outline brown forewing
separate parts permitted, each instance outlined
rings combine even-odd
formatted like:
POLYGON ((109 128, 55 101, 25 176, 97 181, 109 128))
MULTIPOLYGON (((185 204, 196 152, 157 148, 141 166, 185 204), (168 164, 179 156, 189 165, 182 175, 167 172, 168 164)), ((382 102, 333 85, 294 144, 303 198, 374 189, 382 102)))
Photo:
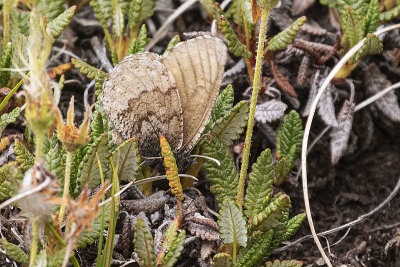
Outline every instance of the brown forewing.
POLYGON ((118 144, 118 139, 126 140, 133 137, 138 139, 139 150, 142 156, 158 156, 160 151, 159 146, 159 136, 164 134, 173 149, 178 149, 182 146, 183 134, 183 121, 180 97, 173 78, 165 66, 161 63, 158 55, 151 53, 141 53, 133 55, 127 57, 117 65, 107 78, 103 87, 103 106, 106 113, 115 127, 116 132, 115 137, 119 136, 121 138, 115 138, 118 144))

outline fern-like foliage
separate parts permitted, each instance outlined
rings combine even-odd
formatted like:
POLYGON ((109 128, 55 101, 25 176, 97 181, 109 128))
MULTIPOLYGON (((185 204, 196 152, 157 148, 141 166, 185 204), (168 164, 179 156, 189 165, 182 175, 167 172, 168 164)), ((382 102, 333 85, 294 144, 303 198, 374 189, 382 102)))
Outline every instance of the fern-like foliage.
POLYGON ((174 265, 177 261, 181 254, 184 247, 184 243, 186 239, 186 234, 185 230, 182 230, 175 241, 172 245, 168 252, 165 256, 162 262, 162 267, 173 267, 174 265))
POLYGON ((288 195, 282 194, 280 193, 273 197, 265 209, 255 216, 254 216, 250 222, 253 230, 257 230, 266 231, 275 227, 279 224, 279 220, 282 218, 284 213, 288 212, 291 207, 291 201, 288 195))
POLYGON ((276 139, 277 158, 286 157, 290 154, 290 150, 294 144, 296 147, 296 153, 295 157, 297 157, 301 150, 302 139, 304 131, 303 132, 302 121, 299 114, 293 110, 286 116, 285 116, 281 125, 277 131, 277 141, 276 139))
POLYGON ((148 41, 147 32, 146 26, 143 24, 140 30, 137 38, 132 39, 128 51, 128 55, 134 54, 137 53, 145 52, 145 47, 148 41))
POLYGON ((227 147, 220 141, 214 137, 211 142, 205 142, 203 146, 204 151, 203 155, 217 159, 221 163, 220 167, 219 165, 213 161, 205 161, 204 168, 207 172, 206 178, 211 184, 210 191, 214 194, 216 194, 217 201, 221 203, 226 198, 233 200, 236 198, 239 176, 237 171, 231 154, 228 147, 227 147))
POLYGON ((216 121, 212 127, 211 133, 219 139, 224 145, 229 146, 233 143, 234 140, 237 140, 244 129, 247 125, 248 116, 249 112, 249 106, 250 106, 248 101, 241 101, 236 105, 222 118, 216 121))
POLYGON ((80 184, 80 188, 84 188, 85 184, 87 184, 89 188, 94 188, 100 185, 101 181, 100 172, 96 157, 96 153, 100 160, 103 172, 103 173, 107 174, 110 170, 109 165, 109 158, 111 155, 108 148, 108 139, 106 134, 103 134, 95 140, 92 144, 90 144, 79 166, 78 177, 80 184))
POLYGON ((229 244, 233 244, 235 247, 237 243, 243 247, 246 247, 247 241, 247 234, 246 223, 241 210, 237 206, 235 202, 229 199, 225 199, 219 212, 218 222, 220 235, 222 241, 225 245, 229 244))
POLYGON ((291 44, 296 36, 297 33, 304 24, 305 23, 307 18, 304 16, 298 19, 290 26, 284 30, 273 37, 268 43, 267 49, 271 51, 274 51, 286 48, 287 45, 291 44))
POLYGON ((45 157, 45 161, 44 165, 45 169, 52 173, 56 175, 57 180, 59 181, 60 187, 61 188, 63 188, 64 174, 65 167, 63 158, 64 154, 63 154, 61 149, 58 144, 57 144, 50 148, 48 152, 44 153, 45 157))
POLYGON ((87 246, 93 244, 95 240, 99 238, 100 231, 103 231, 103 229, 108 227, 110 221, 111 209, 111 202, 110 202, 104 205, 104 220, 102 225, 102 216, 98 216, 94 219, 93 223, 90 228, 90 229, 85 230, 83 234, 79 237, 79 240, 77 246, 78 248, 82 248, 87 246))
POLYGON ((16 155, 16 160, 19 165, 19 168, 24 172, 28 170, 33 166, 34 162, 34 157, 24 145, 18 140, 16 140, 15 143, 14 152, 17 156, 16 155))
POLYGON ((99 69, 96 68, 80 60, 72 58, 71 61, 73 63, 74 67, 79 69, 81 73, 85 75, 90 79, 95 79, 95 86, 97 90, 101 90, 107 74, 99 69))
POLYGON ((178 232, 180 225, 180 221, 176 219, 174 219, 169 226, 164 234, 164 240, 161 246, 160 252, 158 253, 156 261, 157 265, 161 264, 163 261, 166 254, 172 247, 176 241, 178 236, 178 232))
POLYGON ((20 169, 17 168, 16 162, 10 162, 0 167, 0 201, 2 201, 12 197, 16 188, 16 181, 12 179, 14 178, 19 180, 23 180, 23 175, 20 169))
POLYGON ((55 39, 59 36, 60 36, 63 31, 68 25, 70 23, 70 19, 72 18, 75 13, 76 9, 76 6, 72 6, 56 17, 48 23, 47 28, 53 38, 55 39))
POLYGON ((66 248, 61 248, 63 249, 56 250, 54 254, 50 255, 47 256, 47 266, 45 267, 57 267, 62 266, 63 261, 65 256, 66 250, 66 248))
POLYGON ((366 38, 362 46, 361 47, 354 56, 353 59, 354 62, 357 62, 361 60, 368 55, 373 55, 380 54, 383 50, 383 44, 381 39, 377 36, 369 33, 366 38))
POLYGON ((128 27, 130 32, 132 32, 136 30, 140 26, 142 22, 153 15, 153 8, 154 10, 156 0, 132 0, 129 7, 128 22, 128 27))
POLYGON ((180 42, 181 42, 181 40, 179 36, 180 35, 175 35, 170 41, 167 46, 167 47, 163 53, 162 56, 164 56, 174 47, 180 42))
POLYGON ((36 6, 40 13, 44 16, 50 21, 54 19, 58 16, 63 12, 64 12, 64 5, 68 1, 64 0, 39 0, 36 2, 36 6))
MULTIPOLYGON (((11 42, 9 42, 5 48, 4 48, 0 63, 0 68, 10 68, 11 64, 12 56, 13 51, 11 42)), ((10 76, 11 78, 11 72, 9 71, 0 71, 0 88, 3 87, 11 87, 11 81, 10 76)), ((1 137, 1 132, 0 135, 1 137)))
POLYGON ((131 181, 135 176, 139 166, 139 160, 138 147, 136 139, 129 139, 119 146, 117 148, 112 154, 113 159, 114 163, 118 170, 118 178, 123 181, 131 181), (119 164, 117 167, 117 160, 119 164))
POLYGON ((228 41, 228 45, 229 51, 238 57, 249 58, 252 56, 252 52, 248 51, 245 45, 241 43, 236 34, 233 30, 231 25, 223 16, 220 20, 220 22, 219 26, 221 30, 224 34, 226 38, 228 41))
POLYGON ((14 244, 9 242, 3 237, 2 240, 2 247, 6 254, 9 258, 16 261, 20 263, 27 264, 29 263, 29 258, 27 254, 18 246, 14 244))
POLYGON ((135 227, 134 240, 133 240, 135 251, 138 255, 140 260, 140 265, 146 267, 154 267, 156 266, 154 250, 154 246, 153 239, 151 233, 147 229, 142 218, 139 217, 136 221, 135 227))
POLYGON ((379 6, 379 0, 371 0, 368 8, 367 13, 363 22, 363 28, 364 36, 375 31, 379 25, 379 17, 380 13, 379 6))
POLYGON ((18 107, 14 109, 9 113, 6 113, 1 116, 0 119, 0 136, 1 136, 4 130, 7 126, 7 125, 15 122, 16 120, 20 115, 21 109, 18 107))
POLYGON ((288 155, 280 159, 276 166, 276 172, 274 182, 275 185, 278 186, 286 180, 294 166, 295 161, 297 157, 296 149, 296 145, 293 145, 289 151, 288 155))
POLYGON ((110 0, 90 0, 90 4, 93 8, 95 14, 97 18, 100 22, 104 30, 108 28, 108 20, 111 18, 112 14, 112 1, 110 0))
POLYGON ((182 186, 180 182, 180 180, 178 176, 178 167, 177 167, 175 158, 172 152, 171 148, 166 139, 163 135, 160 138, 161 154, 164 159, 164 164, 166 171, 167 178, 169 182, 169 185, 171 189, 171 192, 175 195, 176 199, 181 201, 184 199, 182 186))
POLYGON ((218 96, 211 114, 211 119, 214 123, 215 122, 219 119, 223 118, 232 107, 233 106, 234 98, 234 90, 231 85, 228 85, 218 96))
POLYGON ((363 33, 362 28, 362 23, 359 17, 358 17, 353 9, 347 8, 343 16, 342 17, 342 27, 344 34, 342 41, 342 44, 344 39, 346 44, 347 42, 348 44, 346 48, 348 49, 352 47, 358 43, 363 37, 363 33))
POLYGON ((232 257, 227 253, 217 253, 213 258, 213 267, 229 267, 233 266, 232 259, 232 257))
POLYGON ((265 232, 259 232, 254 233, 252 237, 249 240, 247 247, 241 249, 239 253, 237 262, 235 266, 240 267, 255 267, 266 261, 267 258, 271 255, 272 251, 271 247, 271 243, 273 236, 273 229, 265 232))
POLYGON ((384 23, 388 22, 397 17, 400 15, 400 5, 398 4, 397 6, 390 10, 385 12, 380 13, 379 18, 380 23, 384 23))
POLYGON ((246 190, 245 200, 244 204, 245 210, 245 214, 249 219, 253 217, 261 212, 264 206, 266 199, 271 193, 273 188, 274 176, 275 173, 274 168, 274 164, 270 148, 261 153, 257 160, 257 162, 252 165, 252 171, 249 176, 248 186, 246 190))

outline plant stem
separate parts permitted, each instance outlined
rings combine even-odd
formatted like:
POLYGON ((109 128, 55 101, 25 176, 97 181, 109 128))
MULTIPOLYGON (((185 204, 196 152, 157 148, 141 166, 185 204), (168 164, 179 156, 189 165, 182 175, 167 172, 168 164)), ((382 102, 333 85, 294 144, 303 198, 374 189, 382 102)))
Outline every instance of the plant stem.
MULTIPOLYGON (((46 226, 48 227, 56 239, 64 246, 66 246, 65 242, 64 241, 56 231, 52 225, 48 223, 46 226)), ((74 255, 70 257, 70 259, 71 263, 75 266, 73 267, 80 267, 79 263, 75 256, 76 255, 74 255)))
MULTIPOLYGON (((66 154, 66 164, 65 173, 64 184, 63 199, 66 200, 69 194, 70 180, 71 167, 72 163, 73 152, 69 151, 67 151, 66 154)), ((59 223, 62 224, 62 222, 65 212, 66 207, 65 204, 62 204, 60 208, 59 219, 59 223)))
POLYGON ((35 152, 35 162, 37 163, 42 156, 43 150, 43 139, 44 135, 41 133, 36 133, 35 135, 36 139, 36 143, 35 145, 36 149, 35 152))
POLYGON ((9 100, 20 87, 23 83, 24 82, 23 79, 21 79, 16 86, 13 87, 13 88, 7 95, 3 100, 0 105, 0 112, 8 102, 9 100))
POLYGON ((247 129, 245 142, 244 151, 240 173, 237 197, 236 202, 240 209, 243 205, 244 189, 248 166, 252 135, 253 131, 254 123, 254 118, 258 94, 260 86, 260 76, 262 68, 263 50, 264 46, 264 42, 266 35, 266 26, 269 14, 269 10, 263 9, 262 10, 260 28, 258 45, 255 68, 253 86, 253 90, 251 99, 250 112, 249 116, 247 129))
POLYGON ((38 223, 36 219, 32 222, 32 236, 31 245, 30 256, 30 260, 29 267, 30 267, 34 266, 36 258, 38 247, 38 223))

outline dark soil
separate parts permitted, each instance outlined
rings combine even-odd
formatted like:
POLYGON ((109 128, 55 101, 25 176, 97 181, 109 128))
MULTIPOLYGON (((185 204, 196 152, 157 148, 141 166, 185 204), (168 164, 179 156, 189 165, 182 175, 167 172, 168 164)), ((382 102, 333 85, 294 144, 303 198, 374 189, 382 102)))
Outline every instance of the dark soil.
MULTIPOLYGON (((399 123, 389 121, 383 114, 369 107, 355 114, 348 154, 335 167, 330 164, 330 154, 329 135, 325 134, 308 156, 308 178, 311 206, 316 232, 322 232, 343 225, 374 209, 388 196, 395 186, 400 176, 400 127, 399 123)), ((323 246, 329 246, 328 254, 335 266, 400 266, 400 199, 396 195, 393 200, 372 216, 352 227, 320 238, 323 246)), ((84 6, 78 12, 61 38, 68 41, 66 49, 82 58, 90 64, 97 67, 102 66, 89 40, 98 37, 101 41, 103 36, 100 24, 95 24, 96 19, 90 6, 84 6)), ((210 25, 203 9, 197 4, 179 18, 168 30, 167 35, 152 50, 158 53, 163 51, 171 37, 184 32, 199 31, 209 31, 210 25)), ((306 85, 296 86, 296 77, 301 57, 295 57, 288 63, 278 63, 280 70, 287 76, 299 95, 300 107, 286 93, 282 93, 282 101, 289 105, 288 110, 295 108, 302 111, 307 101, 311 76, 318 69, 311 66, 306 85)), ((281 252, 273 254, 272 259, 296 259, 304 261, 304 266, 324 266, 314 241, 310 238, 281 252)), ((117 235, 119 240, 114 257, 116 266, 130 258, 132 252, 123 245, 130 247, 133 233, 129 226, 133 225, 134 218, 127 211, 123 204, 117 227, 117 235)), ((77 81, 65 85, 60 105, 65 111, 71 95, 75 95, 75 102, 81 109, 81 119, 83 108, 83 92, 90 81, 75 69, 66 74, 66 79, 76 79, 77 81)), ((208 191, 208 184, 202 180, 197 187, 206 198, 201 198, 196 190, 186 190, 186 206, 192 213, 199 212, 209 218, 213 218, 204 207, 205 201, 212 209, 216 210, 214 199, 208 191)), ((291 216, 304 212, 303 193, 300 179, 294 180, 300 164, 297 164, 292 177, 277 190, 287 193, 291 198, 293 207, 291 211, 291 216)), ((203 250, 214 250, 216 242, 193 240, 185 249, 180 266, 198 265, 200 261, 194 260, 203 255, 203 250)), ((269 37, 278 32, 297 19, 290 11, 290 1, 283 1, 283 6, 273 12, 269 37)), ((329 22, 328 8, 316 3, 305 12, 309 23, 317 22, 321 27, 335 33, 333 26, 329 22)), ((253 163, 262 150, 269 148, 273 149, 274 142, 261 125, 256 125, 251 157, 253 163)), ((391 67, 383 55, 365 58, 364 63, 375 62, 392 82, 398 82, 400 78, 400 68, 391 67)), ((173 200, 163 195, 166 199, 163 203, 157 203, 160 211, 154 210, 148 218, 156 228, 160 226, 163 217, 167 217, 174 205, 173 200)), ((246 68, 232 79, 235 92, 235 102, 244 99, 243 93, 250 86, 246 68)), ((356 86, 355 103, 360 102, 366 98, 363 81, 365 63, 350 75, 356 86)), ((97 243, 89 247, 78 251, 77 255, 82 262, 82 266, 90 266, 96 257, 97 243)), ((398 31, 385 38, 385 50, 400 47, 398 31)), ((151 22, 157 29, 170 13, 159 9, 151 22)), ((326 125, 316 116, 312 129, 310 141, 314 139, 326 125)), ((311 234, 306 220, 298 232, 289 242, 311 234)), ((312 41, 334 45, 334 39, 327 37, 313 37, 312 41)), ((133 190, 122 196, 122 199, 143 198, 137 191, 133 190)), ((57 65, 69 61, 67 54, 57 58, 52 65, 57 65)), ((177 8, 181 1, 164 1, 171 10, 177 8)), ((89 102, 94 102, 94 90, 93 86, 88 90, 89 102)), ((333 67, 337 59, 332 59, 319 68, 333 67)), ((264 66, 264 77, 272 77, 267 62, 264 66)), ((232 67, 239 59, 232 57, 228 62, 227 69, 232 67)), ((154 185, 154 191, 166 187, 164 183, 154 185)), ((15 130, 21 130, 21 125, 15 125, 15 130)), ((273 129, 277 128, 277 123, 270 125, 273 129)), ((300 33, 297 37, 304 38, 305 34, 300 33)), ((149 28, 150 37, 155 33, 149 28)), ((57 46, 62 46, 62 42, 57 42, 57 46)))

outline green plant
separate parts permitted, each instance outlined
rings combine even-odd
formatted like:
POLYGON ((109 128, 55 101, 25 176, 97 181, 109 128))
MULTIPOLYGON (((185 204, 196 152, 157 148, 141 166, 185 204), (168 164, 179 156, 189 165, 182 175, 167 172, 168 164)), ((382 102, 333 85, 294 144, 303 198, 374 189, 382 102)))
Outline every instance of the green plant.
POLYGON ((339 14, 339 20, 343 33, 341 40, 342 50, 342 56, 361 40, 366 37, 363 47, 342 68, 335 76, 337 78, 344 78, 348 76, 366 56, 371 55, 380 54, 383 50, 383 43, 374 33, 379 25, 389 21, 396 17, 400 14, 400 3, 395 6, 389 6, 390 10, 380 12, 382 5, 379 0, 339 0, 331 1, 321 0, 320 2, 332 8, 335 8, 339 14))

